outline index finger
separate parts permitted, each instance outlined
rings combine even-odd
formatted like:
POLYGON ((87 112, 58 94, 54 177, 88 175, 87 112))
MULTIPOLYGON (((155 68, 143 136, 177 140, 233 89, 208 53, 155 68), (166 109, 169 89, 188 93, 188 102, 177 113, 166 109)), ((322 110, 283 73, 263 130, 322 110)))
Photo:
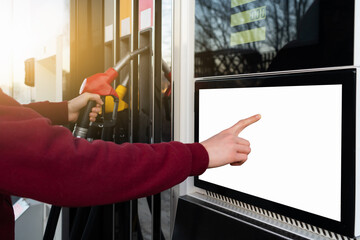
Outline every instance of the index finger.
POLYGON ((261 116, 260 114, 257 114, 255 115, 245 119, 243 119, 238 122, 232 127, 235 131, 236 136, 237 135, 242 131, 248 126, 260 120, 261 116))
POLYGON ((92 94, 89 96, 89 100, 93 100, 96 101, 97 104, 102 105, 104 104, 100 96, 101 95, 96 94, 92 94))

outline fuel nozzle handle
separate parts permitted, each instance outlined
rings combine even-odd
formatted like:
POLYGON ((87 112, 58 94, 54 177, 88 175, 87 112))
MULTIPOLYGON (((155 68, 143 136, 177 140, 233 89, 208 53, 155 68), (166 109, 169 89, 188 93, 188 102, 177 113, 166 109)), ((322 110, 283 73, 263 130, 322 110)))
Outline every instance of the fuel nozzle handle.
POLYGON ((75 127, 73 132, 73 136, 79 138, 86 138, 90 122, 89 115, 92 110, 92 108, 96 106, 96 101, 91 100, 91 101, 88 102, 86 107, 81 110, 79 115, 78 120, 75 127))

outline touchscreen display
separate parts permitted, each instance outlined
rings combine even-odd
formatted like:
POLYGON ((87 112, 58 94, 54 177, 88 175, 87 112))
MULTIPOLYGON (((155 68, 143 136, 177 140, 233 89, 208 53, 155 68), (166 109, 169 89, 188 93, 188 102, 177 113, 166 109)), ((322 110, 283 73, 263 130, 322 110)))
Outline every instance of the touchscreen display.
POLYGON ((250 141, 252 150, 246 162, 240 167, 227 166, 207 170, 203 175, 199 176, 200 180, 291 207, 341 222, 341 168, 342 104, 342 84, 337 84, 323 85, 253 87, 199 89, 198 110, 198 137, 200 142, 233 125, 239 120, 255 114, 262 114, 261 120, 245 129, 239 136, 250 141))

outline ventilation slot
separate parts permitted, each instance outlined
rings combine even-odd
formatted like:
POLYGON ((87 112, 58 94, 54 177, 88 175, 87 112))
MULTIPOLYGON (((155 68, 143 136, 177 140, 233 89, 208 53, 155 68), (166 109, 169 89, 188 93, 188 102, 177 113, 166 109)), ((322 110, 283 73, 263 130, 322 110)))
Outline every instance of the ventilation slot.
POLYGON ((276 220, 280 222, 295 226, 309 232, 326 237, 331 239, 340 240, 354 240, 356 239, 346 237, 315 226, 287 217, 258 207, 227 197, 208 191, 206 191, 206 195, 212 198, 219 200, 237 207, 242 208, 247 210, 276 220))

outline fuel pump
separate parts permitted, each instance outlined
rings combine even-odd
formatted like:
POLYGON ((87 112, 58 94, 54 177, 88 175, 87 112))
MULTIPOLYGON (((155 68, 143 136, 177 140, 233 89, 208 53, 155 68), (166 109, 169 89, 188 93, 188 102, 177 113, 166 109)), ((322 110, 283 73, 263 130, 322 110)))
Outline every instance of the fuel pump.
MULTIPOLYGON (((130 53, 120 60, 113 68, 109 68, 105 73, 99 73, 92 76, 84 80, 80 89, 80 94, 87 92, 98 94, 101 96, 112 96, 115 102, 113 112, 113 117, 112 122, 116 117, 118 107, 119 97, 117 93, 110 84, 115 80, 118 75, 118 73, 133 57, 146 51, 150 48, 146 46, 130 53)), ((91 110, 96 104, 95 101, 89 101, 89 102, 82 112, 80 113, 78 121, 74 129, 73 136, 80 138, 86 138, 90 124, 89 117, 88 117, 91 110)), ((105 111, 105 105, 103 108, 105 111)))
MULTIPOLYGON (((114 127, 116 123, 117 112, 125 108, 127 104, 122 100, 126 93, 126 88, 129 78, 128 76, 115 90, 110 84, 117 78, 119 71, 126 66, 132 58, 149 50, 149 46, 145 46, 127 54, 113 67, 108 69, 105 73, 98 73, 87 78, 82 83, 79 93, 81 94, 87 92, 98 94, 102 97, 104 104, 102 107, 102 116, 107 112, 112 112, 111 120, 105 120, 103 116, 100 122, 90 123, 89 116, 92 109, 97 103, 94 101, 89 101, 86 107, 82 109, 79 115, 78 120, 74 128, 73 136, 79 138, 85 138, 92 142, 93 136, 89 132, 89 127, 92 126, 101 128, 114 127), (121 103, 119 107, 119 102, 121 103)), ((52 206, 43 239, 53 239, 55 233, 56 227, 61 209, 59 206, 52 206)), ((91 208, 90 214, 88 218, 88 222, 84 231, 80 236, 88 236, 99 210, 98 206, 91 208)), ((75 218, 73 228, 70 239, 75 239, 79 235, 78 231, 79 227, 76 223, 80 222, 79 219, 84 217, 84 212, 81 207, 75 218)), ((102 134, 102 139, 104 138, 104 134, 102 134)))

